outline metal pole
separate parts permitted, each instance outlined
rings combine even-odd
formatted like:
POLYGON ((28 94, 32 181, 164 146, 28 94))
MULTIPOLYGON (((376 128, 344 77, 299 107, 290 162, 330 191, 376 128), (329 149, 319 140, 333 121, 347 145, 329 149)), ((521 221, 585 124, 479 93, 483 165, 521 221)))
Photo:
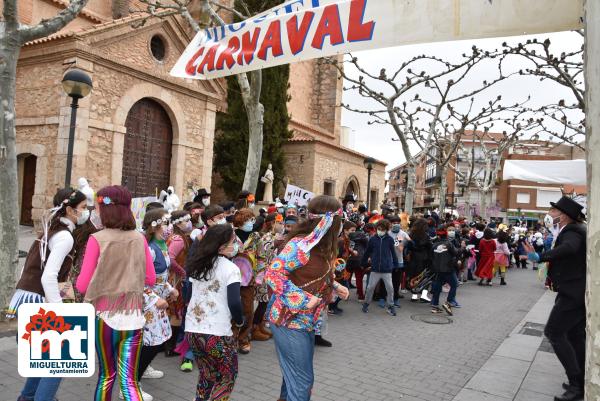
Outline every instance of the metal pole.
POLYGON ((72 161, 73 155, 74 142, 77 112, 78 107, 78 103, 79 97, 73 95, 71 106, 71 115, 68 146, 67 159, 65 179, 65 188, 71 188, 72 161))
POLYGON ((367 211, 370 211, 370 199, 371 193, 370 195, 371 176, 371 172, 372 168, 367 168, 368 172, 367 191, 367 196, 366 201, 367 211))

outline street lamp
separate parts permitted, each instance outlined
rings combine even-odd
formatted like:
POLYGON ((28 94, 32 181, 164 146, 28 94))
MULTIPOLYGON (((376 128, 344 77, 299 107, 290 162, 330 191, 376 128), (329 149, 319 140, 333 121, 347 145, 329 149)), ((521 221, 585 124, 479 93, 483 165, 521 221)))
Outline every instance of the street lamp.
POLYGON ((65 188, 69 188, 71 185, 71 180, 72 164, 74 141, 78 101, 89 94, 92 89, 92 81, 89 75, 80 70, 72 69, 65 74, 62 81, 62 85, 63 89, 68 96, 72 98, 71 107, 71 115, 69 135, 66 172, 65 179, 65 188))
POLYGON ((367 210, 370 210, 370 192, 371 178, 371 174, 373 167, 373 166, 376 162, 375 158, 369 157, 368 157, 363 160, 364 166, 368 172, 367 191, 367 195, 366 202, 367 210))

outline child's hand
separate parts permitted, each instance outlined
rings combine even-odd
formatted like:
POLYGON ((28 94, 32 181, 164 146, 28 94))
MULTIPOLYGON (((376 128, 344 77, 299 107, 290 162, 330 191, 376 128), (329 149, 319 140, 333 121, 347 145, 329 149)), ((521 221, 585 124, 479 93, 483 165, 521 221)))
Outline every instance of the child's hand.
POLYGON ((161 298, 156 302, 156 307, 160 310, 165 310, 168 306, 168 302, 165 300, 161 298))

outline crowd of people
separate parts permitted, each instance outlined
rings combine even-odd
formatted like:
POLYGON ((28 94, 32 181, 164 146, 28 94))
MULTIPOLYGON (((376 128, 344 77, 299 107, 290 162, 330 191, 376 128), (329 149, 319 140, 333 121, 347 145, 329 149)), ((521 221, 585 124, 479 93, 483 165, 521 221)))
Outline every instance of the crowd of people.
MULTIPOLYGON (((148 203, 141 227, 137 227, 131 209, 131 195, 125 187, 109 185, 91 197, 72 189, 60 189, 54 198, 54 206, 43 218, 43 233, 31 247, 9 309, 9 316, 14 317, 20 304, 42 302, 90 302, 96 309, 96 347, 100 366, 94 400, 109 400, 116 380, 121 399, 138 401, 154 399, 140 387, 144 380, 163 378, 164 374, 150 365, 159 353, 180 358, 179 366, 182 372, 193 372, 194 362, 199 370, 195 401, 230 399, 238 371, 238 354, 251 354, 253 342, 273 339, 283 377, 280 400, 309 401, 314 380, 313 361, 314 346, 333 346, 325 337, 328 316, 343 316, 343 304, 353 288, 365 314, 373 301, 394 317, 406 293, 413 302, 428 303, 432 313, 454 315, 459 285, 473 279, 481 286, 507 285, 510 268, 527 268, 529 259, 534 270, 554 246, 560 231, 551 215, 533 227, 521 222, 511 225, 433 212, 411 215, 384 207, 381 211, 369 211, 349 194, 341 202, 330 196, 317 196, 305 207, 278 202, 256 211, 254 195, 244 190, 235 201, 213 204, 207 191, 202 190, 180 210, 168 211, 161 202, 148 203), (439 300, 444 289, 448 294, 445 302, 439 300)), ((60 384, 61 378, 28 378, 18 401, 53 401, 60 384)), ((572 385, 579 385, 582 372, 570 376, 572 385)), ((545 285, 553 286, 550 276, 545 285)), ((553 335, 556 343, 564 340, 553 335)))

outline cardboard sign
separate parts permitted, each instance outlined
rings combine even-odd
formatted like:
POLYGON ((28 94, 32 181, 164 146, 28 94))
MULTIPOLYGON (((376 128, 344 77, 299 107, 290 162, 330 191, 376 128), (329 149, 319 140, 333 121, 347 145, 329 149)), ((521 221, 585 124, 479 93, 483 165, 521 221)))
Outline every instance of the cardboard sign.
POLYGON ((289 204, 293 204, 299 206, 306 206, 310 200, 314 197, 314 193, 308 191, 296 186, 288 184, 286 188, 285 196, 284 198, 289 204))
POLYGON ((351 52, 397 46, 405 44, 530 34, 578 29, 582 29, 583 0, 393 0, 291 0, 263 13, 241 22, 202 30, 195 36, 171 71, 171 75, 182 78, 211 79, 274 66, 351 52))

